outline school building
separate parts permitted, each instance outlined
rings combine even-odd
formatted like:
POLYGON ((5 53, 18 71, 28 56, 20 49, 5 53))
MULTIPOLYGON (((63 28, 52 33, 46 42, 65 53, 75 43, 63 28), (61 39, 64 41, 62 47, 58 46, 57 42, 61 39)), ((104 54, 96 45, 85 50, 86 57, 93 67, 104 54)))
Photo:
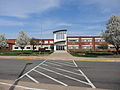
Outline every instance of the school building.
MULTIPOLYGON (((98 51, 102 51, 103 49, 100 49, 97 47, 100 45, 108 45, 108 49, 104 49, 105 50, 110 51, 115 51, 115 50, 114 46, 106 42, 105 41, 101 36, 67 36, 67 30, 57 30, 53 32, 54 38, 52 39, 35 39, 38 43, 39 44, 35 45, 35 50, 39 50, 40 48, 44 48, 46 50, 62 51, 78 50, 80 51, 81 49, 81 51, 85 50, 98 51)), ((0 49, 3 50, 21 50, 20 47, 16 46, 16 39, 9 39, 7 40, 8 44, 8 45, 6 49, 0 49)), ((33 49, 32 45, 28 45, 24 47, 24 50, 31 50, 33 49)))

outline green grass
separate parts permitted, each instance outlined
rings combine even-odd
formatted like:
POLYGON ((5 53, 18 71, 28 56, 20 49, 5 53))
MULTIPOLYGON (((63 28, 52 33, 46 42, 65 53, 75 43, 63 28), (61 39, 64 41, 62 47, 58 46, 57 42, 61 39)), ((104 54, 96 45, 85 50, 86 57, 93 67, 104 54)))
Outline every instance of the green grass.
POLYGON ((40 54, 50 54, 53 53, 49 51, 40 53, 36 51, 26 50, 22 51, 18 50, 14 50, 12 51, 0 51, 0 56, 38 56, 40 54))
POLYGON ((97 55, 86 55, 78 53, 69 53, 72 55, 78 57, 97 57, 97 55))

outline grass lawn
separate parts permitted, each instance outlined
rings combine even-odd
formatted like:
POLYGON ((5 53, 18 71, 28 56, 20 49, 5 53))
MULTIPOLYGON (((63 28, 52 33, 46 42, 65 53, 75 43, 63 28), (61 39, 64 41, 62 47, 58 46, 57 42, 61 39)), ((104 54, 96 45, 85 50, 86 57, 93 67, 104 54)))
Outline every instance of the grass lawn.
POLYGON ((93 57, 104 56, 102 57, 106 56, 110 56, 114 55, 114 53, 109 51, 86 51, 82 52, 70 52, 71 55, 78 57, 93 57))
POLYGON ((28 50, 21 51, 19 50, 15 50, 13 51, 0 51, 0 56, 36 56, 46 54, 51 54, 52 52, 53 51, 41 52, 28 50))

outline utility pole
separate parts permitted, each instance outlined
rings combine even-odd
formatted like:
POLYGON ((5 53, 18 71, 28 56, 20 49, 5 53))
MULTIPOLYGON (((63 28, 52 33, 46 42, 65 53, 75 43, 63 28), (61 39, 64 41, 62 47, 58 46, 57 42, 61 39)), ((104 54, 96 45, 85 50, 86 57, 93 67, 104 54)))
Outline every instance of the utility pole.
POLYGON ((40 25, 41 27, 40 26, 41 30, 40 35, 41 33, 40 40, 40 48, 39 55, 41 51, 42 53, 42 48, 43 42, 44 44, 42 37, 43 37, 42 28, 43 30, 43 25, 42 24, 40 25))

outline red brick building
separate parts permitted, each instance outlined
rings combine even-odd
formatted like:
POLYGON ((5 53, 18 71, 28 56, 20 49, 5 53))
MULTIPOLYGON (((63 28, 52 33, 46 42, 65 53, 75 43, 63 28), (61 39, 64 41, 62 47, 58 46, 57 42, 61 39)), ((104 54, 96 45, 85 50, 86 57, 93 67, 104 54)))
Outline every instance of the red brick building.
MULTIPOLYGON (((39 48, 45 48, 46 50, 50 50, 54 49, 54 51, 62 51, 77 50, 81 51, 85 50, 98 51, 102 51, 103 49, 99 49, 98 46, 103 45, 108 45, 108 49, 104 49, 105 50, 109 51, 113 51, 115 50, 114 46, 109 44, 103 40, 104 39, 100 36, 67 36, 67 30, 58 30, 53 32, 54 36, 54 39, 37 39, 35 40, 39 43, 36 45, 35 46, 35 50, 39 50, 39 48)), ((8 45, 6 49, 0 49, 1 50, 21 50, 20 47, 16 46, 15 43, 16 40, 14 39, 8 39, 7 41, 8 45)), ((33 49, 32 45, 28 45, 23 49, 26 50, 31 50, 33 49)))

